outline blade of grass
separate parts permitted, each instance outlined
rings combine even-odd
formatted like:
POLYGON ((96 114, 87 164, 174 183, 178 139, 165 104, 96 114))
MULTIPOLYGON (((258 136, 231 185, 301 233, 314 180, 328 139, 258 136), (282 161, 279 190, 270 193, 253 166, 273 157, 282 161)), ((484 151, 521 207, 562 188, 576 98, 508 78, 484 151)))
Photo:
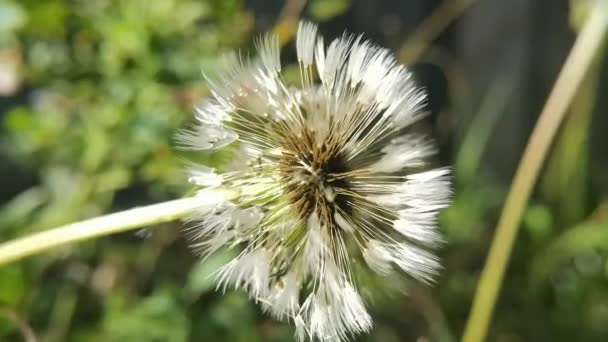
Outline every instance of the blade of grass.
POLYGON ((497 124, 509 101, 515 93, 516 85, 515 79, 512 75, 516 73, 512 73, 494 81, 483 100, 478 111, 468 129, 458 152, 454 167, 455 174, 459 182, 467 183, 479 176, 478 175, 479 167, 488 141, 493 134, 497 124))
POLYGON ((447 0, 442 2, 436 10, 420 24, 418 28, 413 32, 397 53, 399 60, 409 64, 416 62, 431 44, 453 21, 461 16, 469 6, 473 4, 476 0, 447 0))

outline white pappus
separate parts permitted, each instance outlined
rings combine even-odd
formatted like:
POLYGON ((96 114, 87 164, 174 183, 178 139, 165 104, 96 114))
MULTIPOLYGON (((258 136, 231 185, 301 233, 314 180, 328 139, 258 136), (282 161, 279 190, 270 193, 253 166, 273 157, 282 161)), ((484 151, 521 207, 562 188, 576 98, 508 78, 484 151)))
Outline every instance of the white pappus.
POLYGON ((197 251, 206 256, 224 247, 242 249, 241 254, 218 271, 218 287, 232 286, 244 290, 275 318, 294 322, 298 338, 326 341, 343 341, 355 334, 370 331, 372 320, 353 281, 352 262, 363 262, 381 277, 398 269, 423 282, 430 282, 440 267, 438 259, 429 250, 442 241, 436 225, 438 211, 449 204, 450 194, 449 170, 445 168, 428 169, 428 159, 436 152, 432 141, 425 136, 405 132, 407 128, 424 116, 425 93, 417 87, 409 70, 397 62, 390 52, 356 36, 345 35, 325 45, 314 23, 300 22, 297 34, 296 47, 301 79, 300 87, 288 87, 282 79, 279 42, 275 36, 269 34, 257 42, 258 58, 247 60, 236 54, 228 56, 216 77, 208 78, 211 95, 195 111, 195 124, 178 135, 179 146, 194 150, 217 150, 234 143, 236 150, 228 166, 220 172, 202 165, 189 168, 189 181, 199 186, 200 207, 186 231, 197 251))

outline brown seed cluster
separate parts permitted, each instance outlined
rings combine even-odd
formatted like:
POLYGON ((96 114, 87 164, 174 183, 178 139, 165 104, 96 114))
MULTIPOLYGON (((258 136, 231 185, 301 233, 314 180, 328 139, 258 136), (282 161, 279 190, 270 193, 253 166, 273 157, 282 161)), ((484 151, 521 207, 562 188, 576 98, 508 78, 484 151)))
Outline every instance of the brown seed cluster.
POLYGON ((347 210, 345 192, 348 187, 348 180, 346 175, 348 168, 340 151, 338 145, 333 142, 332 134, 328 135, 323 143, 318 143, 313 129, 305 129, 301 134, 297 134, 285 139, 282 155, 279 164, 282 179, 291 204, 297 209, 301 219, 306 220, 315 209, 320 220, 328 226, 334 226, 332 217, 336 206, 343 210, 347 210))

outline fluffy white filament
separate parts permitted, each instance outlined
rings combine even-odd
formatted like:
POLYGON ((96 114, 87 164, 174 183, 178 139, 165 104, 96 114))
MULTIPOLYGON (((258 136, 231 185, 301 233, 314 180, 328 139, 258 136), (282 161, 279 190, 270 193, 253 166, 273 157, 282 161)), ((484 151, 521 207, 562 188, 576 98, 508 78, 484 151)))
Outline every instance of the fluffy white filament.
POLYGON ((244 290, 273 317, 294 322, 299 340, 342 341, 372 328, 372 321, 353 279, 351 263, 365 263, 381 277, 395 271, 402 271, 423 282, 430 282, 440 267, 437 258, 428 250, 443 241, 436 227, 438 211, 449 204, 450 192, 449 169, 429 169, 428 160, 436 151, 432 141, 424 136, 406 132, 410 125, 424 116, 425 96, 416 85, 409 70, 398 63, 390 52, 359 37, 345 35, 325 45, 316 25, 303 21, 298 28, 296 46, 301 78, 301 87, 287 87, 282 80, 279 42, 276 36, 269 35, 257 40, 258 57, 249 61, 236 54, 229 54, 218 67, 215 75, 207 76, 211 95, 196 108, 194 125, 178 134, 179 146, 193 150, 216 150, 234 144, 231 160, 217 169, 192 164, 188 170, 188 180, 199 187, 200 206, 186 232, 196 250, 205 257, 223 247, 243 249, 241 254, 217 271, 218 287, 225 289, 229 286, 244 290))

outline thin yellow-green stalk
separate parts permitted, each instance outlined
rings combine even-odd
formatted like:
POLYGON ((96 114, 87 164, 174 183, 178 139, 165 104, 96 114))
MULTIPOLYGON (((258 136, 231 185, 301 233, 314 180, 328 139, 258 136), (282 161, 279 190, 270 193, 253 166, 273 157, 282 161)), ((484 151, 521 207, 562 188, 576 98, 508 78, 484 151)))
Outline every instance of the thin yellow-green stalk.
POLYGON ((66 225, 0 244, 0 267, 9 263, 36 254, 41 253, 55 247, 71 243, 131 230, 142 227, 175 220, 183 217, 194 210, 197 206, 198 200, 194 197, 190 197, 136 208, 66 225))
POLYGON ((435 38, 436 38, 476 0, 445 0, 440 5, 430 16, 426 18, 410 36, 400 49, 397 54, 400 60, 406 63, 413 63, 419 59, 435 38))
POLYGON ((591 13, 579 35, 560 73, 527 145, 516 173, 502 213, 499 219, 487 260, 482 272, 470 315, 464 330, 463 342, 482 342, 486 337, 489 324, 511 252, 522 214, 538 176, 541 167, 551 144, 571 102, 591 65, 594 55, 600 48, 605 36, 608 25, 608 17, 607 0, 598 0, 595 8, 591 8, 591 13))

